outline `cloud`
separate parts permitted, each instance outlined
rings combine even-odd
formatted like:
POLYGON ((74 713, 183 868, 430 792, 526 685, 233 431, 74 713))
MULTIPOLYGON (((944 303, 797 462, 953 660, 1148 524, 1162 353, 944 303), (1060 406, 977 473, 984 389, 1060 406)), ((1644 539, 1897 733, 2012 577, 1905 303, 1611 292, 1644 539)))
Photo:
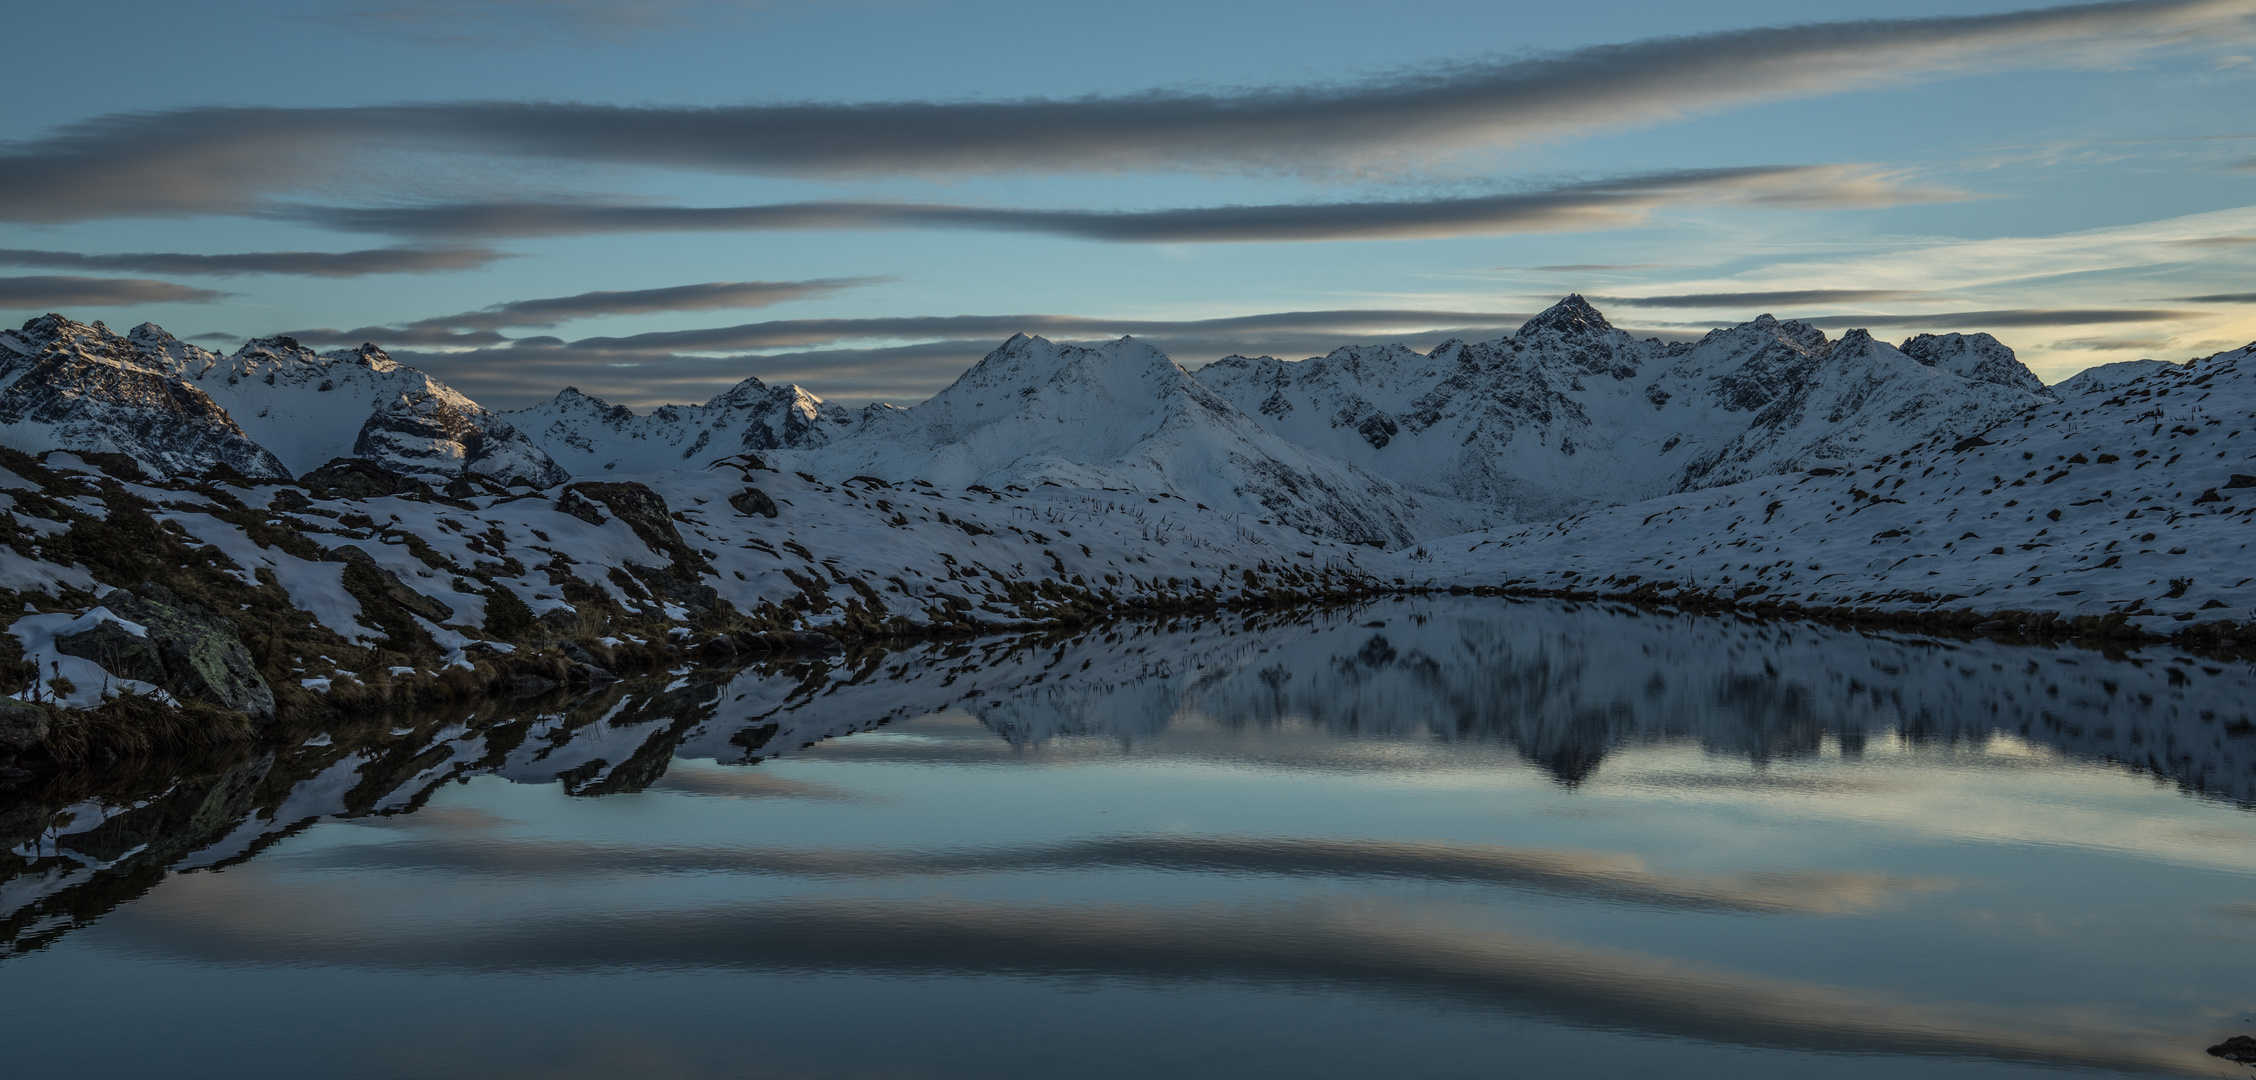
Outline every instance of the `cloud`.
MULTIPOLYGON (((1592 272, 1625 271, 1660 268, 1668 264, 1650 263, 1636 263, 1634 264, 1561 264, 1538 266, 1530 268, 1537 271, 1556 272, 1592 272)), ((1499 266, 1498 270, 1506 270, 1511 268, 1499 266)))
POLYGON ((2231 247, 2256 246, 2256 236, 2246 235, 2225 235, 2217 236, 2192 238, 2170 241, 2173 245, 2195 247, 2231 247))
POLYGON ((1385 172, 1525 141, 1660 121, 1748 102, 1820 94, 1959 71, 2119 62, 2145 49, 2241 39, 2256 0, 2119 0, 1997 14, 1816 23, 1653 39, 1534 56, 1424 65, 1412 72, 1350 83, 1217 91, 1156 90, 1123 95, 1000 101, 805 102, 706 107, 530 102, 452 102, 328 108, 212 107, 109 114, 0 148, 0 220, 51 222, 104 217, 244 212, 268 197, 318 183, 368 183, 356 166, 369 153, 444 150, 589 163, 756 174, 881 176, 1182 170, 1385 172))
POLYGON ((597 915, 553 914, 530 920, 412 919, 342 886, 292 887, 267 875, 184 875, 150 901, 113 914, 112 938, 147 953, 207 964, 308 964, 414 974, 554 975, 622 968, 970 978, 1087 978, 1092 972, 1140 986, 1251 985, 1273 993, 1356 992, 1378 1001, 1452 1004, 1597 1028, 1731 1045, 1849 1054, 2023 1062, 2097 1070, 2195 1072, 2200 1055, 2160 1034, 2064 1008, 2001 1010, 1964 1002, 1907 1000, 1887 993, 1750 974, 1676 957, 1588 946, 1552 934, 1513 932, 1388 899, 1080 904, 975 900, 948 895, 859 896, 662 906, 597 915))
POLYGON ((1848 303, 1902 299, 1922 295, 1921 291, 1898 289, 1810 289, 1804 290, 1688 294, 1668 296, 1631 297, 1604 296, 1590 298, 1595 302, 1631 307, 1695 308, 1848 303))
POLYGON ((273 274, 331 278, 349 278, 380 274, 423 273, 482 268, 508 256, 486 247, 452 247, 430 248, 393 247, 343 252, 264 252, 211 255, 172 253, 91 254, 25 249, 0 249, 0 265, 218 276, 273 274))
POLYGON ((1779 193, 1792 192, 1791 206, 1869 207, 1965 198, 1959 191, 1895 183, 1853 165, 1745 167, 1661 172, 1568 184, 1536 190, 1471 197, 1230 206, 1134 211, 1016 209, 939 204, 828 201, 731 207, 677 207, 574 201, 534 201, 366 207, 296 206, 274 210, 272 216, 341 231, 409 236, 532 237, 627 232, 900 229, 964 229, 1045 234, 1097 241, 1145 243, 1210 243, 1400 239, 1612 228, 1636 224, 1657 207, 1682 203, 1787 204, 1779 193))
POLYGON ((867 283, 875 279, 824 279, 793 282, 714 282, 639 290, 595 291, 570 296, 514 301, 460 314, 420 320, 406 325, 412 329, 444 328, 491 330, 507 327, 551 327, 566 321, 609 315, 763 307, 794 300, 823 296, 867 283))
POLYGON ((232 295, 153 279, 64 276, 0 276, 0 309, 43 310, 75 306, 96 306, 153 303, 209 303, 232 295))
POLYGON ((2256 292, 2215 294, 2175 298, 2181 302, 2235 304, 2256 303, 2256 292))
POLYGON ((1800 320, 1824 329, 1847 329, 1871 326, 1909 326, 1938 331, 1979 331, 1993 328, 2062 326, 2162 322, 2202 316, 2202 312, 2144 309, 2007 309, 1999 310, 1912 314, 1877 314, 1823 317, 1800 320))

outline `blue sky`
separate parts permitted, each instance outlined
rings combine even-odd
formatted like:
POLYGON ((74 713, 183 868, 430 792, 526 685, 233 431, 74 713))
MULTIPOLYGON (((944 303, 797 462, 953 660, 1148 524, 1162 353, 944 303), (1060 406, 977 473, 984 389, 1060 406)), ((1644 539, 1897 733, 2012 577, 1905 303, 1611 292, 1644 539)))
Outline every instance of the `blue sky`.
POLYGON ((1015 329, 1080 340, 1136 332, 1193 366, 1231 352, 1309 356, 1341 343, 1492 335, 1571 290, 1587 294, 1627 329, 1682 337, 1767 312, 1900 338, 1919 331, 1991 330, 2049 380, 2116 359, 2202 356, 2256 337, 2256 0, 2182 0, 2032 8, 2008 3, 1152 3, 1108 6, 927 0, 360 0, 167 4, 88 1, 12 12, 13 55, 0 76, 0 318, 55 311, 123 326, 148 320, 215 348, 278 332, 326 347, 372 339, 496 408, 528 404, 567 383, 633 405, 700 400, 749 374, 848 401, 921 399, 1015 329))

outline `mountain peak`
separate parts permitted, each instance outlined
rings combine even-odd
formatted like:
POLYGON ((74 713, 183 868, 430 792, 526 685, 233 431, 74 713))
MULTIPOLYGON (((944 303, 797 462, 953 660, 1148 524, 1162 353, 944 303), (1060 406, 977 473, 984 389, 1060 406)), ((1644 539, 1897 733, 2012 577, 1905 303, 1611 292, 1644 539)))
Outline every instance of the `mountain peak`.
POLYGON ((1518 335, 1523 337, 1547 330, 1569 336, 1580 336, 1605 332, 1614 329, 1606 317, 1579 294, 1570 294, 1526 322, 1518 331, 1518 335))

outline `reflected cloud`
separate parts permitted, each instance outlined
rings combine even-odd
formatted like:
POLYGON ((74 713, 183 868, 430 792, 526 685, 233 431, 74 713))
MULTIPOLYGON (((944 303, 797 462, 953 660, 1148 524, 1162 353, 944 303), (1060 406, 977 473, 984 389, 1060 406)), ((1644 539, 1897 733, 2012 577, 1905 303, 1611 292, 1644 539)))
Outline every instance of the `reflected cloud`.
POLYGON ((1786 871, 1733 875, 1671 873, 1651 869, 1642 858, 1627 854, 1414 841, 1363 841, 1280 837, 1161 837, 1106 838, 1048 846, 992 848, 936 852, 795 849, 734 845, 726 847, 610 846, 534 841, 472 842, 425 840, 341 848, 277 859, 274 866, 305 869, 423 871, 580 879, 605 874, 754 873, 819 878, 843 878, 1139 870, 1200 874, 1395 880, 1517 888, 1606 902, 1682 909, 1835 916, 1869 911, 1907 895, 1948 889, 1951 882, 1865 873, 1786 871))
POLYGON ((2081 1013, 1990 1009, 1959 1003, 1912 1004, 1877 993, 1750 975, 1648 954, 1583 947, 1454 919, 1448 909, 1377 902, 1219 903, 1167 907, 1103 904, 1073 906, 971 902, 944 898, 755 904, 593 917, 554 914, 500 921, 339 930, 305 898, 277 898, 275 884, 204 877, 119 917, 115 938, 156 955, 214 963, 309 963, 414 972, 527 972, 753 970, 799 974, 861 972, 1044 978, 1102 976, 1156 984, 1239 981, 1282 988, 1328 987, 1460 1003, 1573 1023, 1753 1046, 2006 1060, 2074 1067, 2202 1074, 2208 1060, 2183 1047, 2190 1039, 2108 1027, 2081 1013))

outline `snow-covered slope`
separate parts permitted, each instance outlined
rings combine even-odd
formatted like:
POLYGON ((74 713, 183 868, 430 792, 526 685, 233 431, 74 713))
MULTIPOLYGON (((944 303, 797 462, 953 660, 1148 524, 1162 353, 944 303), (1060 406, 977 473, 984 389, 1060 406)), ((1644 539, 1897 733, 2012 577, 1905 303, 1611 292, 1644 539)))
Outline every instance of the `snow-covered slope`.
POLYGON ((0 333, 0 444, 35 454, 56 448, 126 454, 156 472, 193 475, 223 464, 251 478, 290 475, 275 456, 249 437, 218 402, 162 365, 139 342, 121 337, 100 324, 86 325, 52 314, 28 321, 20 330, 0 333))
POLYGON ((853 414, 794 385, 770 386, 750 377, 700 406, 664 406, 642 415, 567 387, 549 402, 503 414, 572 475, 637 474, 698 467, 716 458, 740 453, 821 447, 851 427, 853 414))
POLYGON ((923 479, 945 487, 1054 485, 1177 495, 1220 513, 1275 520, 1315 535, 1392 545, 1477 525, 1481 515, 1446 498, 1422 496, 1332 457, 1296 446, 1259 425, 1152 346, 1129 338, 1086 349, 1018 334, 932 399, 907 409, 864 409, 852 436, 792 458, 794 466, 839 479, 862 473, 892 480, 923 479))
POLYGON ((271 451, 293 474, 306 472, 339 457, 366 457, 397 471, 441 482, 466 472, 545 487, 567 480, 569 475, 513 427, 445 384, 415 369, 399 365, 373 343, 320 355, 287 337, 255 339, 226 357, 180 340, 146 322, 130 332, 131 341, 160 364, 217 401, 254 440, 271 451))
POLYGON ((1805 606, 2038 612, 2107 617, 2150 632, 2171 633, 2203 621, 2248 622, 2256 612, 2256 345, 2185 364, 2144 363, 2129 380, 2069 380, 2066 400, 1962 439, 1933 438, 1838 469, 1819 469, 1610 508, 1554 523, 1436 543, 1437 580, 1604 593, 1695 591, 1805 606))
POLYGON ((1638 339, 1616 328, 1579 296, 1571 296, 1532 319, 1511 337, 1476 344, 1452 340, 1423 355, 1400 345, 1342 348, 1324 357, 1298 362, 1230 357, 1203 368, 1197 377, 1271 430, 1296 444, 1349 461, 1417 491, 1493 507, 1507 520, 1541 520, 1588 508, 1879 454, 1925 439, 1974 431, 2049 400, 2040 382, 1989 335, 1921 335, 1897 349, 1855 330, 1837 342, 1807 324, 1764 317, 1684 344, 1638 339))

